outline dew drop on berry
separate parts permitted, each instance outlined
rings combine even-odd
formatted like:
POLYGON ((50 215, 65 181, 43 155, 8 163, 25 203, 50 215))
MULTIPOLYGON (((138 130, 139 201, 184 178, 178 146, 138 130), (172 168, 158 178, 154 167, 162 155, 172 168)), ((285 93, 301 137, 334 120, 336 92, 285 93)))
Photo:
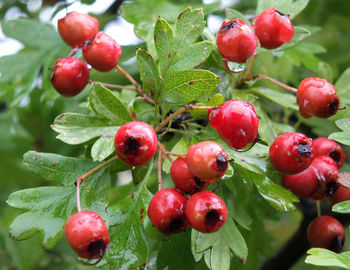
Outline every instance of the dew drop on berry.
POLYGON ((224 60, 224 63, 226 67, 229 71, 234 73, 238 73, 242 71, 246 68, 246 63, 238 63, 224 60))

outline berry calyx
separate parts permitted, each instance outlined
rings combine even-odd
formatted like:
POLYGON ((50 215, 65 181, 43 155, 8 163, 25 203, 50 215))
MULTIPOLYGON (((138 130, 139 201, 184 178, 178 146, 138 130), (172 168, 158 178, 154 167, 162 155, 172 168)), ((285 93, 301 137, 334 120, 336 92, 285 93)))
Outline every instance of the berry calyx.
POLYGON ((126 163, 132 166, 137 166, 142 165, 146 163, 153 157, 155 153, 157 148, 158 140, 156 135, 152 127, 145 122, 137 121, 132 121, 121 126, 116 133, 114 142, 117 156, 126 163))
POLYGON ((84 88, 88 82, 90 72, 85 62, 84 62, 77 58, 71 57, 67 57, 65 58, 56 60, 54 68, 53 68, 50 80, 55 89, 62 95, 67 97, 71 97, 76 95, 80 93, 84 88))
POLYGON ((190 170, 194 176, 198 178, 208 182, 212 182, 216 181, 222 177, 225 173, 228 167, 229 158, 227 154, 223 148, 217 143, 212 141, 203 141, 201 142, 190 146, 187 153, 186 158, 187 165, 190 170))
POLYGON ((350 200, 350 190, 340 185, 339 185, 336 191, 331 197, 331 201, 332 205, 337 204, 337 203, 345 201, 350 200))
POLYGON ((116 66, 119 59, 121 55, 122 49, 120 45, 112 38, 103 32, 99 32, 90 40, 86 42, 83 48, 83 56, 86 61, 95 69, 102 72, 106 72, 112 70, 116 66))
POLYGON ((306 169, 310 164, 313 158, 312 147, 312 140, 301 133, 293 132, 287 132, 276 137, 274 141, 270 146, 269 153, 271 164, 276 170, 284 174, 296 174, 306 169))
POLYGON ((172 164, 170 171, 171 177, 174 183, 175 187, 182 191, 183 192, 191 195, 204 189, 209 185, 209 182, 204 181, 198 178, 192 174, 187 165, 186 159, 184 158, 177 158, 172 164))
POLYGON ((79 257, 89 259, 98 259, 102 258, 105 252, 107 246, 109 242, 109 235, 108 230, 104 222, 100 216, 96 213, 91 211, 81 211, 71 216, 66 223, 64 232, 67 240, 72 249, 77 253, 79 257))
POLYGON ((268 49, 274 49, 291 40, 294 34, 294 28, 292 23, 288 15, 284 14, 273 8, 268 8, 261 13, 254 21, 253 27, 262 47, 268 49))
POLYGON ((333 85, 328 82, 327 80, 315 77, 311 77, 303 80, 300 84, 297 91, 297 102, 299 106, 299 111, 302 117, 306 118, 310 118, 314 116, 321 118, 327 118, 333 115, 338 111, 339 107, 339 99, 337 96, 336 90, 333 85))
POLYGON ((222 139, 231 147, 237 150, 244 148, 256 142, 258 137, 257 131, 258 133, 259 120, 254 108, 250 103, 245 102, 241 100, 237 100, 233 99, 225 102, 220 108, 213 112, 211 117, 210 124, 215 128, 222 139))
POLYGON ((227 209, 225 204, 217 195, 212 192, 208 191, 203 191, 196 193, 189 198, 186 205, 185 212, 188 222, 192 227, 198 231, 205 233, 210 233, 218 231, 224 224, 227 218, 227 209))
POLYGON ((245 23, 240 19, 234 19, 232 20, 225 20, 222 25, 218 32, 217 37, 217 43, 218 49, 222 55, 225 61, 231 61, 239 63, 244 63, 255 53, 257 45, 257 38, 254 32, 249 25, 245 23))
POLYGON ((312 221, 308 227, 307 232, 307 236, 310 243, 313 247, 323 248, 328 249, 332 251, 337 253, 341 252, 344 244, 345 238, 345 233, 344 229, 342 225, 339 221, 332 217, 328 216, 320 216, 312 221))
POLYGON ((325 138, 319 137, 321 138, 314 139, 313 142, 313 151, 315 156, 327 155, 329 156, 334 160, 337 167, 339 169, 343 166, 345 158, 345 155, 341 146, 336 142, 332 140, 325 138))
POLYGON ((150 202, 147 213, 153 225, 160 231, 166 233, 178 233, 184 231, 188 225, 184 212, 187 199, 182 193, 173 188, 166 188, 168 189, 163 189, 154 194, 150 202))
POLYGON ((58 20, 58 30, 63 40, 69 45, 74 48, 82 46, 83 42, 93 37, 98 31, 99 23, 97 19, 86 14, 79 13, 74 11, 66 14, 66 16, 58 20))

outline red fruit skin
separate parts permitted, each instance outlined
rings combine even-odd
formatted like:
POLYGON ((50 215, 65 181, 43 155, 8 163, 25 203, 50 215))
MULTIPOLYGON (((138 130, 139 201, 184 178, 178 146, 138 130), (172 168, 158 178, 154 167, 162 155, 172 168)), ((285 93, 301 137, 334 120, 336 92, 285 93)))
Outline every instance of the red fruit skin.
POLYGON ((213 113, 211 118, 210 123, 217 131, 220 136, 228 145, 234 149, 238 150, 244 148, 253 143, 255 143, 258 137, 258 133, 259 119, 257 115, 253 106, 249 103, 239 100, 233 100, 226 101, 218 110, 213 113))
POLYGON ((185 210, 186 217, 190 226, 199 231, 203 233, 212 233, 218 231, 224 224, 227 218, 227 209, 225 204, 217 195, 210 191, 202 191, 193 195, 188 199, 185 210))
POLYGON ((88 82, 90 71, 87 66, 86 63, 77 58, 71 57, 67 57, 65 58, 56 60, 54 68, 53 68, 50 80, 55 89, 62 95, 66 97, 71 97, 76 95, 80 93, 84 88, 88 82))
POLYGON ((291 40, 294 34, 294 28, 292 23, 288 15, 280 13, 280 12, 273 8, 269 8, 265 10, 255 19, 253 27, 262 47, 269 49, 274 49, 291 40))
POLYGON ((184 231, 188 225, 185 215, 185 206, 187 202, 187 198, 180 192, 173 188, 166 188, 168 189, 163 189, 155 193, 150 202, 148 209, 148 216, 155 227, 160 231, 166 233, 178 233, 184 231))
POLYGON ((271 145, 269 151, 270 158, 271 164, 276 170, 283 174, 296 174, 306 169, 310 164, 313 158, 312 147, 312 140, 301 133, 291 132, 287 132, 276 137, 274 141, 271 145), (298 150, 298 146, 305 149, 305 153, 304 154, 298 150))
POLYGON ((321 138, 314 139, 313 142, 313 151, 315 156, 327 155, 333 158, 338 169, 342 168, 343 165, 345 160, 345 155, 341 146, 336 142, 332 140, 325 138, 319 137, 321 138))
POLYGON ((72 248, 77 253, 79 257, 89 259, 97 259, 102 258, 110 239, 108 230, 104 222, 100 216, 96 213, 91 211, 81 211, 71 216, 66 223, 64 232, 67 240, 69 244, 72 248), (98 245, 99 249, 93 249, 93 244, 98 245))
POLYGON ((112 70, 116 66, 119 59, 121 55, 122 49, 120 45, 112 38, 103 32, 100 32, 95 35, 91 41, 87 42, 83 49, 83 56, 86 61, 95 69, 102 72, 106 72, 112 70))
POLYGON ((314 116, 321 118, 327 118, 333 115, 338 111, 339 103, 339 99, 337 96, 336 90, 333 85, 328 82, 327 80, 315 77, 310 77, 303 80, 300 84, 297 91, 297 102, 299 106, 299 111, 302 117, 306 118, 310 118, 314 116))
POLYGON ((119 128, 115 136, 115 140, 114 142, 117 156, 126 163, 131 166, 137 166, 142 165, 148 162, 154 155, 156 151, 158 142, 157 136, 151 126, 144 122, 138 121, 133 121, 125 124, 119 128))
POLYGON ((345 240, 345 233, 344 229, 342 225, 339 221, 332 217, 328 216, 320 216, 312 221, 308 227, 307 232, 308 241, 309 241, 312 247, 325 248, 339 253, 341 250, 345 240), (332 241, 336 241, 337 236, 341 238, 341 246, 334 246, 334 242, 333 244, 332 241))
POLYGON ((228 165, 228 156, 224 149, 217 143, 212 141, 203 141, 199 143, 190 146, 187 153, 186 158, 187 165, 193 175, 207 182, 214 182, 221 178, 225 173, 227 169, 228 165), (221 167, 217 160, 221 158, 227 162, 221 167))
POLYGON ((204 181, 194 176, 189 169, 185 158, 177 158, 173 163, 170 170, 171 177, 174 183, 175 187, 183 192, 191 195, 204 189, 209 185, 209 182, 204 181))
POLYGON ((257 38, 250 26, 239 19, 234 19, 232 20, 225 20, 222 25, 218 32, 217 37, 217 46, 225 61, 231 61, 239 63, 244 63, 255 53, 257 45, 257 38))
POLYGON ((83 42, 93 37, 98 31, 99 23, 97 19, 86 14, 78 13, 74 11, 66 14, 66 16, 58 20, 58 30, 63 40, 69 45, 74 48, 82 46, 83 42))

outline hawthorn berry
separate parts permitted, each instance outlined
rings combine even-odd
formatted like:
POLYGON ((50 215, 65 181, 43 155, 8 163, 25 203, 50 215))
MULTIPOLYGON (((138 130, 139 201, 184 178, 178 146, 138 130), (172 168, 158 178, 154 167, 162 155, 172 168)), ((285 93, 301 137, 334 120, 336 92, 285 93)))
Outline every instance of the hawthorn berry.
POLYGON ((274 8, 268 8, 261 13, 254 21, 254 25, 255 33, 259 40, 262 47, 268 49, 274 49, 291 40, 294 34, 294 28, 289 16, 280 12, 274 8))
POLYGON ((330 216, 320 216, 313 220, 308 227, 307 232, 307 236, 310 243, 312 247, 325 248, 337 253, 341 252, 344 244, 345 238, 345 233, 344 229, 342 225, 339 221, 334 218, 330 216))
POLYGON ((82 46, 83 42, 93 37, 98 31, 99 23, 97 19, 86 14, 84 14, 73 11, 66 14, 66 16, 58 20, 58 30, 63 40, 69 45, 74 48, 82 46))
POLYGON ((227 218, 227 209, 225 203, 214 193, 210 191, 203 191, 196 193, 189 198, 186 205, 185 210, 186 217, 188 222, 192 227, 198 231, 205 233, 212 233, 218 231, 224 224, 227 218))
POLYGON ((52 71, 50 80, 55 89, 62 95, 67 97, 71 97, 76 95, 80 93, 84 88, 88 82, 90 71, 87 66, 86 63, 77 58, 71 57, 67 57, 65 58, 56 60, 55 65, 52 71))
POLYGON ((87 41, 83 47, 83 56, 87 63, 91 65, 95 69, 102 72, 106 72, 112 70, 116 65, 121 55, 122 49, 120 45, 112 38, 103 32, 98 32, 91 40, 87 41))
POLYGON ((71 216, 66 223, 64 232, 67 240, 72 249, 77 253, 79 257, 89 259, 98 259, 102 258, 105 252, 107 246, 109 242, 109 233, 107 228, 104 222, 100 216, 96 213, 91 211, 81 211, 71 216))
POLYGON ((177 190, 173 188, 167 188, 161 190, 154 194, 150 202, 148 209, 148 216, 155 227, 160 231, 166 233, 178 233, 184 231, 188 225, 184 212, 187 199, 182 193, 177 190))
POLYGON ((330 197, 332 205, 337 204, 337 203, 345 201, 350 200, 350 190, 340 185, 338 185, 338 187, 335 193, 330 197))
POLYGON ((225 61, 230 61, 240 63, 246 63, 247 59, 254 55, 256 50, 257 44, 257 38, 254 32, 249 25, 245 23, 240 19, 234 19, 232 20, 225 20, 222 25, 218 32, 217 37, 217 46, 225 61))
POLYGON ((310 77, 303 80, 300 84, 297 91, 297 102, 299 106, 299 111, 302 117, 306 118, 310 118, 314 116, 321 118, 327 118, 333 115, 338 111, 339 107, 339 99, 337 95, 336 90, 332 84, 330 84, 327 80, 315 77, 310 77))
POLYGON ((297 174, 293 175, 283 175, 282 178, 282 184, 285 188, 290 190, 291 191, 297 196, 300 198, 309 198, 313 195, 316 190, 318 183, 318 181, 316 173, 314 168, 310 165, 308 168, 301 172, 297 174))
POLYGON ((175 187, 183 192, 191 195, 204 189, 209 185, 209 182, 201 180, 192 174, 187 165, 186 159, 184 158, 177 158, 172 164, 170 171, 171 177, 174 183, 175 187))
POLYGON ((145 122, 137 121, 133 121, 127 123, 120 127, 116 133, 114 142, 117 156, 126 163, 132 166, 137 166, 142 165, 148 162, 154 155, 156 151, 157 147, 158 140, 153 128, 145 122))
POLYGON ((332 140, 325 138, 319 137, 321 138, 314 139, 313 142, 313 151, 315 156, 326 155, 330 156, 334 160, 337 167, 339 169, 343 166, 345 158, 345 155, 341 146, 336 142, 332 140))
POLYGON ((211 117, 210 124, 215 128, 222 139, 231 147, 238 150, 244 148, 257 141, 258 136, 257 132, 258 132, 259 119, 257 115, 253 106, 249 103, 239 100, 234 99, 224 102, 221 107, 213 112, 211 117))
POLYGON ((190 146, 187 153, 186 158, 187 165, 190 170, 194 176, 205 181, 209 182, 213 182, 221 178, 225 173, 228 167, 228 163, 229 161, 228 156, 224 149, 217 143, 212 141, 203 141, 201 142, 190 146))
POLYGON ((274 141, 271 145, 269 151, 270 160, 273 167, 278 171, 284 174, 296 174, 306 169, 310 164, 313 158, 312 147, 312 140, 301 133, 293 132, 287 132, 276 137, 274 141))

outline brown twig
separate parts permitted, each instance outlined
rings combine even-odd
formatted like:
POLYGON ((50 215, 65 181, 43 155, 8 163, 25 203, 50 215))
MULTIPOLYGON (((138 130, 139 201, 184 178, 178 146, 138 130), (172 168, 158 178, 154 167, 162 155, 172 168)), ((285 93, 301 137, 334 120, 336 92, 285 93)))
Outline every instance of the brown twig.
POLYGON ((162 150, 160 149, 159 148, 158 164, 158 190, 161 190, 162 188, 162 177, 161 173, 162 159, 162 150))
MULTIPOLYGON (((111 84, 107 83, 99 82, 100 83, 104 86, 106 87, 118 89, 124 89, 133 91, 137 91, 138 90, 134 87, 119 85, 115 84, 111 84)), ((89 79, 89 83, 93 84, 97 82, 90 80, 89 79)))
POLYGON ((243 78, 246 79, 244 78, 249 78, 252 71, 253 65, 256 58, 257 54, 254 54, 251 59, 249 63, 247 71, 244 76, 243 78))
POLYGON ((291 92, 296 93, 297 91, 297 89, 272 78, 261 74, 254 74, 247 78, 248 79, 253 79, 257 78, 259 79, 263 79, 267 81, 269 81, 286 89, 291 92))

